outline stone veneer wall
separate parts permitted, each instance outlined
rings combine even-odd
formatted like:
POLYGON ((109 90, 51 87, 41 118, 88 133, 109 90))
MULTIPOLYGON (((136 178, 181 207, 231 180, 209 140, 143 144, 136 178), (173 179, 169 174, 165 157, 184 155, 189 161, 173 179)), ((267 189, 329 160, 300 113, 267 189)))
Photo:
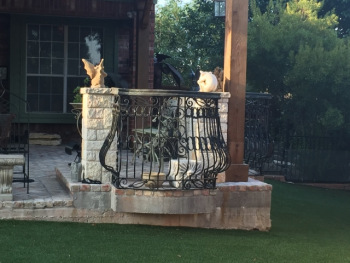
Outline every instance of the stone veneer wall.
POLYGON ((221 98, 219 101, 219 106, 218 104, 220 117, 221 129, 225 140, 227 143, 227 136, 228 118, 228 102, 230 97, 230 93, 228 92, 221 92, 221 98))
MULTIPOLYGON (((82 88, 81 93, 83 97, 82 122, 82 165, 83 173, 82 178, 87 178, 100 181, 103 183, 107 183, 111 182, 111 174, 102 167, 99 160, 99 152, 111 127, 112 119, 112 109, 114 101, 114 96, 112 92, 113 89, 107 88, 82 88)), ((116 142, 114 141, 106 156, 106 164, 115 167, 116 163, 116 142)))
POLYGON ((270 212, 272 186, 249 178, 248 182, 236 183, 230 182, 217 184, 217 189, 211 189, 175 191, 157 191, 125 189, 112 189, 112 208, 118 216, 118 223, 129 224, 140 224, 170 226, 179 226, 224 229, 236 229, 268 231, 271 227, 270 212))
POLYGON ((63 221, 93 223, 142 224, 146 225, 179 226, 224 229, 236 229, 268 231, 271 227, 270 212, 272 186, 250 178, 247 182, 236 183, 232 182, 218 184, 216 189, 211 189, 182 191, 175 190, 159 191, 124 189, 117 189, 109 184, 95 185, 88 185, 71 182, 58 172, 58 176, 72 193, 72 200, 43 200, 0 201, 0 219, 63 221))

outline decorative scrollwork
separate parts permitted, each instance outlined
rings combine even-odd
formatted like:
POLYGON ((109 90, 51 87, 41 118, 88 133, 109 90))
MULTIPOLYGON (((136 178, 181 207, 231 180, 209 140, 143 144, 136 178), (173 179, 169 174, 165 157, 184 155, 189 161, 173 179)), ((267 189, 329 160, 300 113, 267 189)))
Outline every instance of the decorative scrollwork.
POLYGON ((183 189, 204 188, 215 188, 217 175, 229 166, 229 156, 226 144, 222 135, 218 110, 218 102, 219 96, 216 94, 190 93, 182 91, 169 93, 159 90, 119 90, 116 100, 116 106, 113 112, 113 121, 111 129, 100 152, 100 159, 102 166, 113 173, 113 182, 118 188, 149 189, 155 190, 173 188, 183 189), (117 140, 117 160, 115 169, 105 164, 105 156, 114 139, 117 140))

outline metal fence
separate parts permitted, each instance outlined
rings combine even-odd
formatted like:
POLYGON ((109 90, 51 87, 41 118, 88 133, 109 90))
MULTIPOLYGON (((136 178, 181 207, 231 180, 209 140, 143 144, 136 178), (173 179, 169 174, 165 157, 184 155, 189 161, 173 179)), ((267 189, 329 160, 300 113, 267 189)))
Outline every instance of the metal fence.
POLYGON ((20 116, 21 115, 20 106, 24 108, 28 107, 28 103, 21 98, 9 93, 10 92, 5 91, 0 94, 0 154, 23 154, 25 158, 25 164, 20 167, 15 167, 14 172, 14 176, 20 173, 21 178, 14 177, 13 180, 15 182, 23 182, 23 187, 27 187, 27 193, 29 193, 29 181, 30 183, 29 174, 29 115, 26 117, 22 117, 22 122, 20 116))
POLYGON ((294 131, 281 129, 278 132, 278 138, 272 137, 269 127, 271 126, 270 113, 270 103, 272 96, 268 94, 256 93, 246 93, 245 128, 245 147, 244 158, 250 169, 255 171, 261 175, 267 174, 272 175, 284 175, 286 180, 294 182, 344 183, 350 183, 350 152, 344 138, 335 137, 297 136, 288 136, 294 131))
POLYGON ((270 137, 269 130, 269 118, 270 112, 269 107, 272 96, 270 94, 260 93, 254 93, 248 92, 246 94, 245 117, 245 142, 244 157, 245 163, 249 164, 250 169, 256 170, 259 174, 263 174, 264 170, 263 169, 268 161, 268 159, 272 157, 274 150, 274 146, 273 142, 270 137))
POLYGON ((150 189, 188 189, 201 188, 210 189, 215 188, 217 175, 229 166, 229 156, 226 143, 222 135, 218 107, 219 93, 206 93, 179 91, 120 89, 115 98, 115 104, 112 127, 100 152, 100 160, 102 165, 113 174, 112 183, 119 188, 150 189), (105 164, 105 156, 113 141, 117 139, 117 162, 115 168, 105 164))
POLYGON ((286 180, 297 182, 307 182, 330 183, 350 183, 350 172, 349 168, 350 162, 350 152, 344 144, 344 141, 339 138, 302 136, 293 136, 288 139, 288 147, 286 147, 286 155, 284 164, 285 168, 285 174, 286 180))

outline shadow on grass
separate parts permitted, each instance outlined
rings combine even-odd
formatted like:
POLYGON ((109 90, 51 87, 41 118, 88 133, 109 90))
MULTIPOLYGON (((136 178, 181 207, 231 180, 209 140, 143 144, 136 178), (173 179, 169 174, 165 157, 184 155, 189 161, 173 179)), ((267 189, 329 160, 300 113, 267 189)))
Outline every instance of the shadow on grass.
POLYGON ((328 190, 271 181, 267 181, 273 185, 271 219, 272 217, 272 229, 268 232, 182 228, 173 228, 133 225, 94 224, 40 222, 16 221, 0 221, 0 246, 2 250, 0 254, 0 262, 202 262, 350 262, 350 192, 335 190, 328 190))

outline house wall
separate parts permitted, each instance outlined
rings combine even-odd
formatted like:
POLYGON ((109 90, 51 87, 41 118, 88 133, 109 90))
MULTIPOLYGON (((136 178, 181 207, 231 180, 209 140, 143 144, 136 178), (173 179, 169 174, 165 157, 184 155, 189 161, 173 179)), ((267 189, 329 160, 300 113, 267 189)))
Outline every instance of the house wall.
MULTIPOLYGON (((2 82, 6 89, 23 98, 26 94, 25 89, 26 85, 25 70, 25 22, 33 19, 44 21, 85 21, 90 24, 95 19, 100 23, 111 24, 117 33, 113 36, 108 36, 108 41, 111 47, 105 57, 113 56, 115 61, 113 65, 106 60, 105 67, 109 72, 118 73, 128 88, 153 88, 154 28, 154 6, 152 1, 151 9, 145 9, 145 0, 126 1, 122 0, 116 1, 92 0, 58 0, 32 0, 24 1, 8 0, 0 2, 0 65, 8 68, 8 79, 2 82), (138 20, 146 10, 149 14, 147 29, 145 34, 140 34, 140 24, 138 20)), ((36 113, 30 115, 31 132, 59 133, 64 143, 79 136, 76 129, 74 116, 69 112, 64 114, 56 114, 36 113)), ((21 107, 21 122, 25 122, 26 116, 25 107, 21 107)), ((121 87, 119 82, 116 87, 121 87)))
POLYGON ((7 69, 7 77, 5 80, 1 80, 0 89, 1 90, 2 88, 9 89, 9 77, 8 79, 10 60, 10 29, 9 31, 10 25, 10 18, 9 16, 4 14, 0 14, 0 67, 6 67, 7 69))
POLYGON ((114 1, 96 0, 27 0, 23 1, 13 0, 7 0, 5 1, 0 1, 0 12, 6 12, 22 14, 30 14, 56 16, 83 17, 93 18, 118 19, 126 19, 128 16, 127 12, 132 10, 136 0, 119 0, 114 1))
MULTIPOLYGON (((136 88, 139 86, 145 88, 153 87, 153 59, 154 25, 154 6, 153 1, 147 4, 151 9, 145 7, 146 0, 131 1, 77 0, 64 1, 40 0, 21 1, 9 0, 7 1, 0 1, 0 26, 1 30, 0 41, 0 66, 5 63, 8 68, 9 76, 6 85, 10 91, 25 98, 25 89, 26 85, 25 76, 26 69, 25 64, 25 56, 26 52, 25 39, 25 27, 26 21, 32 21, 32 18, 40 23, 44 23, 48 21, 84 21, 87 23, 93 23, 95 18, 98 24, 113 25, 116 33, 115 36, 107 35, 105 41, 110 47, 104 57, 114 58, 113 65, 105 58, 105 68, 107 72, 118 73, 122 79, 127 88, 136 88), (149 13, 149 19, 147 19, 147 34, 140 34, 140 24, 137 19, 143 16, 143 12, 149 13), (10 67, 15 71, 10 74, 10 67), (92 19, 86 20, 87 16, 92 19), (142 80, 137 81, 138 78, 142 78, 142 80), (9 83, 12 78, 11 87, 9 83), (144 49, 146 52, 139 52, 144 49), (137 57, 142 55, 142 59, 137 57)), ((51 123, 75 123, 74 117, 61 116, 49 114, 40 115, 36 113, 31 118, 31 123, 37 124, 33 127, 40 129, 38 124, 51 123)), ((22 108, 23 114, 26 109, 22 108)), ((120 83, 115 85, 121 87, 120 83)))
POLYGON ((155 15, 154 4, 151 4, 151 10, 145 9, 145 4, 149 5, 146 0, 119 0, 114 1, 96 0, 34 0, 24 1, 8 0, 6 1, 0 1, 0 13, 34 15, 43 15, 53 17, 92 18, 100 19, 127 20, 134 19, 134 28, 130 29, 121 29, 118 37, 119 45, 119 58, 118 72, 129 84, 129 88, 153 88, 153 68, 154 46, 154 23, 155 15), (147 28, 141 29, 138 19, 142 18, 145 11, 149 12, 147 28), (140 79, 138 83, 134 78, 140 79))

